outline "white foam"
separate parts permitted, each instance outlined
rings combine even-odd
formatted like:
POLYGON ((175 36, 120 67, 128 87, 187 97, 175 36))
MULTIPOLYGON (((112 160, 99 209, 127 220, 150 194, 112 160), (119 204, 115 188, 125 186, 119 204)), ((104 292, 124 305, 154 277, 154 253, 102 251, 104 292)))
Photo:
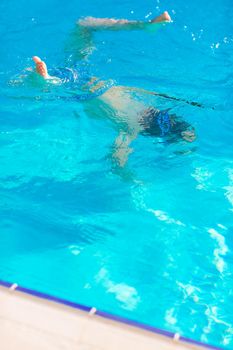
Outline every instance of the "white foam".
POLYGON ((172 308, 166 311, 166 313, 165 318, 166 322, 172 325, 173 325, 177 323, 177 319, 174 315, 175 310, 176 309, 172 308))
POLYGON ((218 248, 215 248, 214 251, 215 263, 217 270, 221 273, 222 273, 225 267, 225 263, 223 258, 221 256, 225 255, 227 253, 228 249, 227 245, 225 243, 225 237, 215 230, 216 229, 210 228, 208 231, 213 239, 215 240, 218 245, 218 248))
POLYGON ((179 220, 176 220, 172 218, 165 212, 160 210, 149 209, 146 211, 153 213, 156 217, 158 220, 166 222, 168 224, 175 224, 181 226, 185 226, 183 227, 187 226, 179 220))
POLYGON ((137 306, 140 301, 140 296, 139 296, 137 291, 135 288, 124 283, 117 283, 113 281, 109 278, 109 272, 105 269, 107 268, 101 268, 101 269, 96 277, 97 282, 102 282, 107 291, 107 293, 110 293, 115 294, 116 299, 120 301, 122 304, 122 308, 126 309, 127 310, 134 310, 137 306))
POLYGON ((229 182, 229 186, 222 187, 226 190, 225 195, 225 196, 233 207, 233 169, 229 169, 228 172, 229 182))

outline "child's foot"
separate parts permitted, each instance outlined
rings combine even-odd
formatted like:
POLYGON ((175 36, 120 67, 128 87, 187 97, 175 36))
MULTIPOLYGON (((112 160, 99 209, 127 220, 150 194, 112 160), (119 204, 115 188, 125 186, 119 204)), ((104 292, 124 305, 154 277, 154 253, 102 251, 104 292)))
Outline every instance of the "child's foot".
POLYGON ((37 56, 33 56, 33 58, 32 58, 36 65, 36 72, 41 76, 45 78, 45 79, 49 77, 46 64, 37 56))
POLYGON ((152 20, 151 19, 151 23, 158 23, 167 22, 171 22, 171 18, 168 12, 166 10, 165 12, 158 16, 152 20))

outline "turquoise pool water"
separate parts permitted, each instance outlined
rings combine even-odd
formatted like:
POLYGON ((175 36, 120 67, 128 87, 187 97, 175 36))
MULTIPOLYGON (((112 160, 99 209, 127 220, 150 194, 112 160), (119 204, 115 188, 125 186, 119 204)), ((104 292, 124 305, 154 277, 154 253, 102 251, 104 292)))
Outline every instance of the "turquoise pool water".
POLYGON ((180 1, 145 1, 119 0, 113 4, 110 0, 81 1, 73 0, 66 3, 56 0, 35 2, 2 0, 0 4, 1 17, 0 22, 1 42, 0 79, 1 102, 0 147, 0 279, 17 283, 23 286, 87 305, 151 325, 176 332, 188 337, 229 349, 233 349, 233 291, 232 287, 233 267, 233 158, 232 137, 233 127, 232 110, 233 26, 232 3, 227 0, 204 3, 198 0, 193 4, 180 1), (133 151, 124 169, 113 169, 110 155, 117 132, 108 118, 92 119, 87 115, 81 102, 60 100, 58 95, 67 96, 74 89, 68 86, 56 88, 37 85, 33 83, 13 84, 25 68, 32 65, 31 56, 38 55, 47 61, 50 67, 63 66, 72 53, 75 21, 82 16, 114 17, 134 19, 149 19, 165 10, 169 11, 174 21, 156 31, 103 31, 94 33, 93 41, 94 49, 87 62, 91 73, 103 79, 114 79, 116 84, 138 87, 201 103, 204 109, 181 102, 142 96, 147 104, 171 109, 195 127, 198 138, 193 144, 166 144, 155 138, 140 136, 132 143, 133 151))

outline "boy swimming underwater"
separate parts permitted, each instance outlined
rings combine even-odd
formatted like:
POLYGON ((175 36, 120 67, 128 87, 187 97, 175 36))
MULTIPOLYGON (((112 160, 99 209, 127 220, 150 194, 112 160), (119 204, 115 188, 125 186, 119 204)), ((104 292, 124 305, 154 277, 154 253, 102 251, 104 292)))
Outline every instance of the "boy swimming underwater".
MULTIPOLYGON (((38 57, 34 55, 33 59, 36 65, 36 72, 44 79, 59 84, 67 82, 77 82, 82 91, 88 91, 87 94, 73 96, 66 99, 84 101, 86 111, 91 115, 99 109, 101 116, 104 110, 106 117, 110 118, 117 127, 118 133, 115 143, 113 157, 119 166, 123 166, 127 161, 129 153, 132 151, 129 147, 130 143, 140 134, 148 135, 165 138, 168 142, 173 142, 181 140, 188 142, 192 142, 196 139, 194 128, 189 124, 175 115, 171 115, 168 110, 160 111, 154 107, 150 107, 132 97, 132 91, 141 92, 140 89, 122 86, 116 86, 111 82, 102 81, 96 78, 82 77, 78 68, 68 68, 58 69, 53 72, 53 75, 49 75, 46 63, 38 57)), ((122 20, 88 17, 78 21, 79 28, 89 31, 104 30, 130 30, 135 29, 139 30, 162 23, 170 22, 171 18, 166 11, 163 14, 148 22, 122 20)), ((151 93, 146 91, 141 90, 144 93, 151 93)))

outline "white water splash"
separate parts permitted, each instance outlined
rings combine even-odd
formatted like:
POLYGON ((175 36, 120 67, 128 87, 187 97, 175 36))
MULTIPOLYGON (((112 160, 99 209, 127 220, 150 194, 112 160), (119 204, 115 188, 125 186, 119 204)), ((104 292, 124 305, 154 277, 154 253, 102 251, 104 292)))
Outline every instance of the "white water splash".
POLYGON ((208 231, 213 239, 215 240, 218 246, 218 248, 215 248, 214 251, 215 263, 217 270, 221 273, 224 271, 225 265, 224 259, 221 257, 224 255, 228 252, 228 248, 226 244, 225 243, 225 237, 215 230, 216 229, 210 228, 208 231))
POLYGON ((189 298, 190 298, 195 302, 197 303, 199 300, 199 298, 197 294, 198 293, 200 292, 200 288, 197 288, 197 287, 190 284, 184 284, 180 282, 177 281, 177 284, 184 294, 184 299, 189 298))
POLYGON ((208 192, 210 190, 209 185, 210 185, 210 181, 209 181, 213 176, 213 172, 210 172, 209 169, 201 167, 196 167, 194 171, 191 175, 198 183, 198 184, 196 187, 196 189, 201 190, 207 190, 208 188, 208 192))
POLYGON ((147 211, 153 213, 156 217, 158 220, 166 222, 168 224, 174 224, 185 227, 186 225, 179 220, 176 220, 170 217, 166 212, 159 210, 147 209, 147 211))
POLYGON ((177 323, 177 319, 174 314, 175 313, 175 309, 173 308, 172 308, 166 311, 166 313, 165 318, 166 322, 172 325, 175 325, 177 323))
POLYGON ((222 187, 226 190, 225 194, 225 198, 226 197, 232 206, 233 206, 233 169, 229 169, 228 171, 229 185, 229 186, 222 187))
POLYGON ((122 304, 122 308, 126 309, 127 310, 134 310, 137 306, 140 301, 140 298, 136 289, 135 288, 124 283, 116 283, 109 278, 109 274, 107 270, 105 268, 101 268, 101 269, 96 277, 97 282, 102 282, 104 287, 107 289, 107 293, 110 293, 115 294, 116 299, 120 301, 122 304))

